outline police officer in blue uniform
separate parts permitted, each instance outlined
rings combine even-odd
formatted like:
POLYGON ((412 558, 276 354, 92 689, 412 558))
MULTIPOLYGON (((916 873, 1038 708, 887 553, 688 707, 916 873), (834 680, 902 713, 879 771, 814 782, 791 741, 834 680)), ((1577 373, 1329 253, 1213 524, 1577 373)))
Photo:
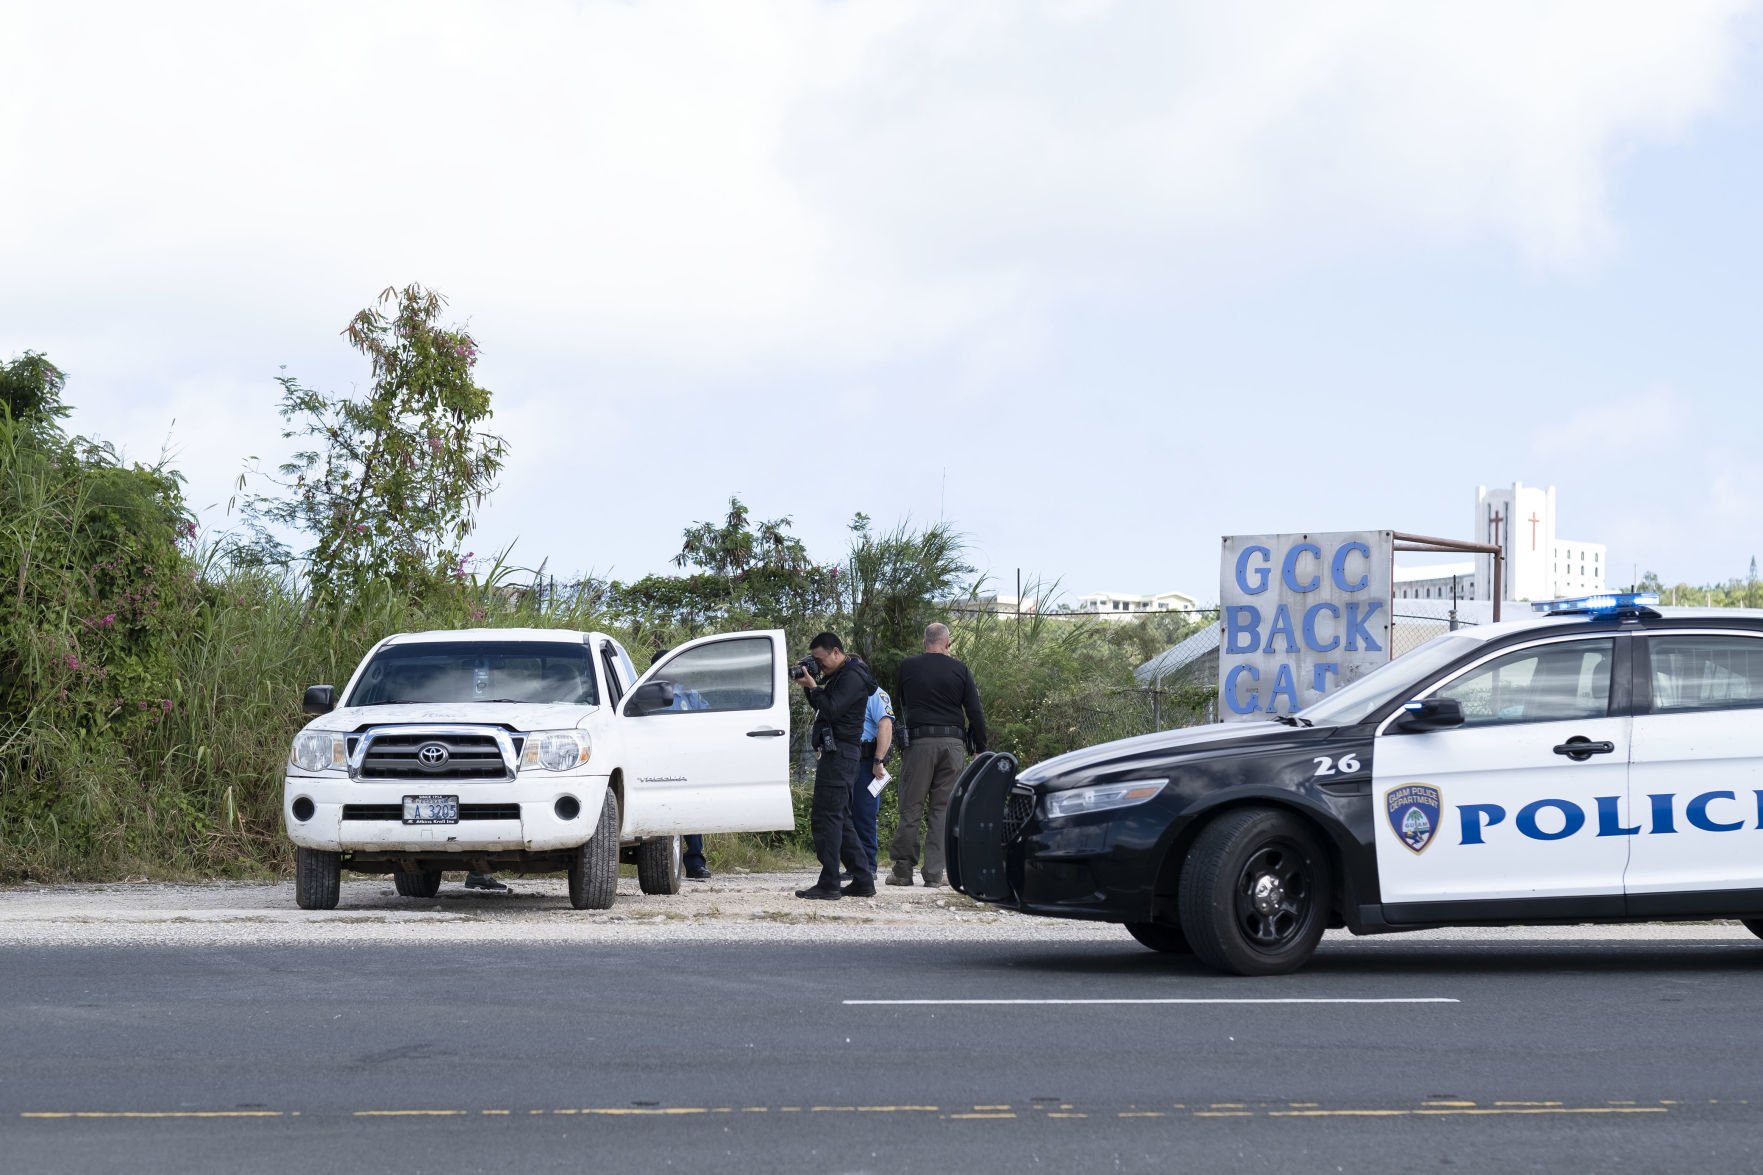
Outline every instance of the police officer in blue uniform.
POLYGON ((884 763, 890 753, 894 731, 894 717, 891 699, 887 691, 878 686, 867 701, 861 738, 859 766, 851 787, 850 809, 853 826, 871 875, 876 874, 878 861, 877 819, 880 805, 880 791, 871 792, 871 786, 886 770, 884 763))

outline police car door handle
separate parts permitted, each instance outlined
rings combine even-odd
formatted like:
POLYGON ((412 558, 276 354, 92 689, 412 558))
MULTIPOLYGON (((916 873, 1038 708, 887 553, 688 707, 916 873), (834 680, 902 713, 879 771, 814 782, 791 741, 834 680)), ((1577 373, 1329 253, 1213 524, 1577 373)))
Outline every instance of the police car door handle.
POLYGON ((1553 749, 1554 753, 1566 756, 1575 761, 1587 761, 1592 755, 1614 753, 1615 747, 1611 741, 1592 741, 1582 736, 1574 736, 1562 744, 1556 745, 1553 749))
POLYGON ((787 733, 785 730, 772 728, 761 728, 747 732, 747 737, 776 737, 783 736, 787 733))

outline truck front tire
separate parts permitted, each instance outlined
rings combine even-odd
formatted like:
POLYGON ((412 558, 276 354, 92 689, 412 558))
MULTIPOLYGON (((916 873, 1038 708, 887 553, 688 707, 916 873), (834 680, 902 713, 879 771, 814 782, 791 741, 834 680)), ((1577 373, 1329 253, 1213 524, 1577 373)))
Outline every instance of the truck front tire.
POLYGON ((615 903, 620 842, 620 823, 617 798, 610 787, 605 792, 600 816, 592 838, 577 849, 571 858, 568 870, 568 885, 571 904, 576 909, 609 909, 615 903))
POLYGON ((310 910, 333 909, 338 905, 340 894, 341 853, 298 847, 296 854, 296 901, 299 908, 310 910))

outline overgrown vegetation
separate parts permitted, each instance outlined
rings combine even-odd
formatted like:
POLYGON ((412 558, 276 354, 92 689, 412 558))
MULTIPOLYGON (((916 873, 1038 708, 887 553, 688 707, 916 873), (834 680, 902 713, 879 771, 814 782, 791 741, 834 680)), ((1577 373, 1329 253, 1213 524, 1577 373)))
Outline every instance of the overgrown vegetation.
MULTIPOLYGON (((797 650, 820 628, 838 630, 888 684, 931 620, 946 621, 983 691, 993 745, 1031 761, 1096 742, 1197 720, 1211 694, 1150 695, 1134 686, 1131 669, 1185 636, 1189 622, 1165 615, 1112 623, 1061 614, 1004 614, 973 604, 981 590, 961 537, 944 523, 879 529, 859 514, 846 551, 814 557, 783 518, 756 520, 736 497, 718 519, 685 525, 674 572, 623 582, 565 581, 459 551, 507 452, 491 430, 491 394, 475 383, 476 340, 441 321, 442 299, 416 286, 388 291, 344 330, 369 363, 372 385, 360 399, 315 392, 284 376, 282 408, 288 436, 311 444, 275 475, 249 485, 246 532, 200 546, 175 470, 122 462, 111 448, 64 431, 66 378, 45 355, 30 353, 0 365, 0 880, 256 874, 286 870, 292 855, 280 825, 281 766, 302 719, 297 700, 304 684, 342 681, 372 643, 390 632, 473 625, 534 625, 610 631, 640 660, 706 632, 782 627, 797 650)), ((718 863, 762 867, 803 858, 808 824, 801 813, 795 833, 712 838, 718 863)), ((1711 588, 1664 588, 1682 603, 1763 604, 1754 569, 1750 578, 1711 588)), ((884 794, 883 843, 893 818, 893 788, 884 794)), ((1032 598, 1056 595, 1052 585, 1029 585, 1032 598)))

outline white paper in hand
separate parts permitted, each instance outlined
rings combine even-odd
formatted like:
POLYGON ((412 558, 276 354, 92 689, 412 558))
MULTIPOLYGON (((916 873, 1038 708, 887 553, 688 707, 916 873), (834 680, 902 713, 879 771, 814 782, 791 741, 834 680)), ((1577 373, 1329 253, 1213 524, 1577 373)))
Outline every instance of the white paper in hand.
POLYGON ((884 767, 880 776, 873 779, 867 788, 873 796, 878 797, 892 777, 884 767))

